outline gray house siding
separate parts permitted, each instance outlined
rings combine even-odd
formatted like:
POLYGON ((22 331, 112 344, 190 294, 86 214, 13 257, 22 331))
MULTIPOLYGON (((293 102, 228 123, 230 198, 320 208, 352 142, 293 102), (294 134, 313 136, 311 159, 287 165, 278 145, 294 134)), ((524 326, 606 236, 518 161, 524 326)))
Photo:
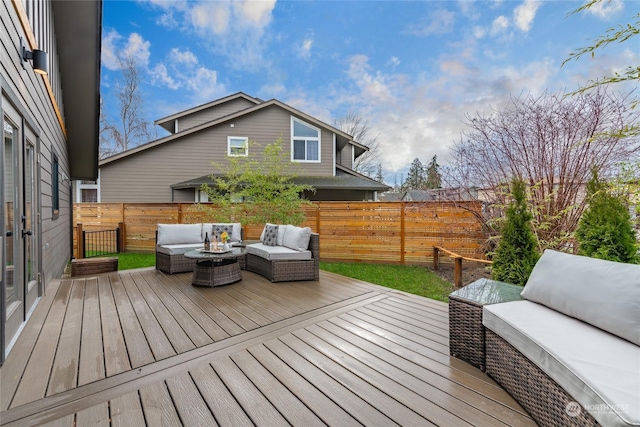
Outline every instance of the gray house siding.
MULTIPOLYGON (((115 161, 101 164, 101 202, 161 202, 194 201, 193 192, 171 191, 171 185, 201 176, 218 172, 211 163, 227 164, 227 136, 246 137, 254 143, 249 147, 249 156, 261 162, 264 147, 282 137, 284 148, 288 153, 291 146, 291 113, 277 106, 271 106, 266 108, 207 129, 166 142, 119 159, 115 161)), ((296 163, 299 174, 314 176, 333 176, 333 133, 322 129, 321 136, 321 163, 296 163)))
POLYGON ((237 98, 213 107, 187 115, 178 119, 178 132, 180 132, 196 126, 225 116, 250 107, 255 106, 255 104, 244 98, 237 98))
MULTIPOLYGON (((41 229, 40 243, 43 277, 45 285, 54 277, 59 277, 71 255, 69 242, 70 224, 70 195, 68 187, 61 185, 59 194, 60 212, 56 219, 52 213, 52 186, 51 167, 52 151, 57 152, 60 173, 69 176, 68 156, 63 132, 42 77, 31 70, 31 64, 27 63, 23 69, 18 53, 22 29, 19 25, 20 21, 12 2, 5 1, 0 3, 0 24, 2 28, 0 35, 0 68, 2 92, 2 103, 10 102, 37 136, 35 143, 39 154, 37 158, 40 167, 36 172, 37 188, 41 192, 40 201, 41 229)), ((54 27, 50 2, 37 2, 39 22, 46 23, 47 31, 42 30, 42 25, 33 25, 38 30, 35 35, 39 48, 47 50, 49 61, 49 75, 43 78, 49 80, 59 108, 62 113, 62 103, 57 66, 57 53, 53 37, 54 27)))

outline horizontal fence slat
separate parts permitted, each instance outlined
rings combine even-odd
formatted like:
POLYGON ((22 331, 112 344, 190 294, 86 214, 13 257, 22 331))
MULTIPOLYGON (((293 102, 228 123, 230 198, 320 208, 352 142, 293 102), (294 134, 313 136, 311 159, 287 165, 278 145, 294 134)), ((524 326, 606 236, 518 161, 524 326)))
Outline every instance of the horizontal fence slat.
MULTIPOLYGON (((305 207, 306 220, 303 224, 321 235, 320 252, 321 260, 388 263, 402 263, 414 265, 426 265, 433 260, 433 245, 440 246, 467 257, 484 258, 482 250, 486 238, 481 224, 482 206, 479 201, 450 202, 429 201, 425 202, 317 202, 305 207)), ((124 223, 124 247, 131 252, 154 252, 157 224, 216 222, 194 209, 195 204, 183 203, 76 203, 74 207, 74 223, 82 223, 84 231, 103 230, 117 227, 118 223, 124 223)), ((258 240, 265 224, 251 224, 244 227, 245 240, 258 240)), ((74 227, 74 246, 78 242, 74 227)))

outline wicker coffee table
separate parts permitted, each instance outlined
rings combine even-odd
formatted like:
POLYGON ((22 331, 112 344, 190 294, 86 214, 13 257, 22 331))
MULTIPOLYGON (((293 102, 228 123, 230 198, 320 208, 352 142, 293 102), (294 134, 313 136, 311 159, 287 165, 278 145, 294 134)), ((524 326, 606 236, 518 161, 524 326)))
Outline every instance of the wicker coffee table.
POLYGON ((246 251, 244 247, 234 247, 228 251, 219 253, 211 252, 206 252, 202 250, 196 250, 185 253, 184 257, 197 260, 193 271, 192 284, 198 286, 214 287, 234 283, 242 280, 241 271, 241 266, 238 259, 240 257, 244 257, 246 251))
POLYGON ((482 320, 482 309, 484 305, 520 300, 523 287, 502 282, 486 279, 480 279, 454 292, 449 295, 449 320, 450 354, 475 366, 483 371, 485 370, 485 335, 482 320))

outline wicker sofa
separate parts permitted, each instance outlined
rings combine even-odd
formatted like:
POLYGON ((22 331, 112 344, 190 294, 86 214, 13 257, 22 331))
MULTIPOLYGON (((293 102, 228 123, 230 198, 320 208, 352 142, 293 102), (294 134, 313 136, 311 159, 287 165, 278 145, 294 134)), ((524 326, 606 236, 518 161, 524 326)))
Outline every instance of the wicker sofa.
POLYGON ((266 224, 261 236, 259 243, 247 244, 246 269, 259 274, 273 282, 319 280, 319 235, 313 232, 307 227, 303 228, 289 225, 266 224))
POLYGON ((640 426, 640 266, 605 261, 547 250, 536 265, 522 293, 523 300, 485 305, 482 309, 482 322, 484 326, 486 372, 505 388, 531 415, 541 426, 640 426))
MULTIPOLYGON (((158 224, 156 234, 156 269, 171 274, 193 271, 196 261, 195 259, 189 259, 184 256, 186 252, 203 247, 206 232, 211 240, 218 238, 223 231, 227 231, 232 245, 240 244, 243 239, 243 229, 240 223, 197 223, 195 224, 158 224)), ((246 261, 244 256, 238 258, 241 269, 246 269, 246 261)))

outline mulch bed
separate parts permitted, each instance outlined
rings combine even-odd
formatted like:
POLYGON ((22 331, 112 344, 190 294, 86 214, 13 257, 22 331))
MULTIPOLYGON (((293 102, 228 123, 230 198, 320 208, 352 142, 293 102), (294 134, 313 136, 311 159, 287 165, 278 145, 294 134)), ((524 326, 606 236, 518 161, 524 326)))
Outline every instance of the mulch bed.
MULTIPOLYGON (((465 286, 481 278, 491 278, 491 271, 486 265, 482 264, 464 261, 462 268, 462 286, 465 286)), ((454 263, 440 263, 439 270, 435 272, 431 266, 429 269, 443 279, 451 283, 454 281, 454 263)))

